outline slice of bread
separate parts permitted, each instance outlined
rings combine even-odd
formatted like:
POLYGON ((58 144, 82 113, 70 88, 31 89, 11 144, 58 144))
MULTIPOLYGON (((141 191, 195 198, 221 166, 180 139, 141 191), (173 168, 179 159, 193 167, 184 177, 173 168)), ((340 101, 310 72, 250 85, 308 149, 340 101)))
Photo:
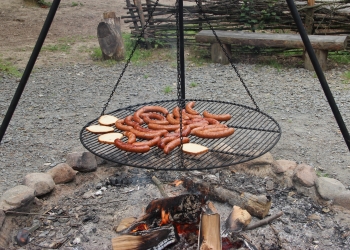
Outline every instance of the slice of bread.
POLYGON ((91 125, 93 126, 86 127, 86 130, 92 133, 98 134, 102 134, 107 133, 114 132, 114 131, 113 127, 98 125, 91 125))
POLYGON ((105 115, 101 116, 98 120, 98 121, 101 125, 110 126, 114 125, 115 123, 118 119, 117 117, 110 115, 105 115))
POLYGON ((208 148, 199 144, 191 143, 186 143, 182 145, 183 152, 193 155, 197 155, 202 154, 208 152, 208 148))
POLYGON ((110 144, 114 144, 114 141, 117 139, 121 139, 123 136, 123 134, 115 132, 113 133, 108 133, 101 135, 98 137, 98 141, 101 143, 110 144))

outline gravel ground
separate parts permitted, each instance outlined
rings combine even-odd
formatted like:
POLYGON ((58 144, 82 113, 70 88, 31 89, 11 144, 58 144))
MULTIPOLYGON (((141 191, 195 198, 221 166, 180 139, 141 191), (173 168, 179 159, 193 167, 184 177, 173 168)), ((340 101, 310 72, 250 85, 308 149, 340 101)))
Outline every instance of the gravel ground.
MULTIPOLYGON (((120 63, 112 67, 103 67, 95 65, 78 65, 49 68, 38 68, 32 73, 18 106, 0 146, 0 195, 9 188, 21 183, 24 175, 31 172, 43 172, 60 162, 64 162, 66 153, 84 149, 79 140, 79 132, 86 123, 98 117, 102 110, 124 65, 120 63)), ((262 111, 266 112, 276 119, 282 128, 282 138, 271 152, 276 159, 286 159, 306 163, 343 182, 346 186, 350 186, 350 155, 320 85, 315 73, 301 68, 285 68, 278 70, 272 67, 250 64, 237 64, 238 69, 262 111)), ((168 61, 159 61, 143 65, 131 65, 126 72, 107 110, 110 111, 130 105, 155 100, 176 99, 176 68, 168 61), (172 86, 173 92, 165 93, 166 86, 172 86)), ((187 65, 186 78, 186 97, 230 101, 251 106, 253 105, 232 68, 215 64, 208 64, 202 67, 187 65)), ((325 72, 326 77, 346 124, 350 124, 350 106, 348 102, 350 95, 349 85, 343 83, 342 75, 348 69, 339 67, 325 72)), ((18 79, 2 75, 0 79, 0 115, 3 120, 18 83, 18 79)))

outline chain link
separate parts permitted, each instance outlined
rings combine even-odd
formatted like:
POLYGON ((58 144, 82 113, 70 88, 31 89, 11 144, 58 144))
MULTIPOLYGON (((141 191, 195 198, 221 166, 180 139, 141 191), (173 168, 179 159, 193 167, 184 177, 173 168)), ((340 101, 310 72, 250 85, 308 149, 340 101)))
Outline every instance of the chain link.
POLYGON ((220 46, 230 63, 235 72, 240 80, 251 100, 255 106, 257 111, 261 110, 260 109, 257 104, 253 97, 248 88, 244 82, 243 78, 240 75, 237 68, 236 67, 233 63, 233 62, 228 53, 224 47, 221 41, 216 33, 214 29, 202 8, 203 7, 199 4, 198 0, 195 0, 200 12, 209 26, 215 37, 220 46))
POLYGON ((156 0, 156 1, 150 13, 149 12, 149 17, 146 22, 144 27, 143 27, 139 36, 131 52, 123 69, 112 91, 106 103, 105 104, 101 113, 101 117, 105 112, 119 84, 135 52, 145 32, 146 28, 147 28, 155 10, 158 4, 159 0, 156 0))

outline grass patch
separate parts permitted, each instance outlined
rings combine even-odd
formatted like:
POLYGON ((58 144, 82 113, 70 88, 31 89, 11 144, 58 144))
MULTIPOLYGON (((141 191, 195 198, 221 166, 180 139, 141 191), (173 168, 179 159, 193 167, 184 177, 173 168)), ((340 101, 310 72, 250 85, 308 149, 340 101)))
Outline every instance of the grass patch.
POLYGON ((206 48, 205 48, 198 46, 191 46, 187 54, 188 54, 187 59, 195 65, 197 66, 201 66, 206 63, 210 62, 210 51, 206 48))
POLYGON ((343 77, 344 79, 343 83, 346 84, 350 84, 350 71, 347 71, 343 73, 343 77))
POLYGON ((321 171, 322 170, 316 170, 316 175, 319 177, 330 177, 330 175, 321 171))
POLYGON ((42 47, 42 51, 48 51, 55 52, 59 51, 60 52, 64 52, 69 53, 70 47, 68 44, 53 44, 49 45, 46 45, 42 47))
POLYGON ((274 68, 277 69, 278 73, 283 67, 281 63, 280 63, 275 59, 267 59, 259 64, 264 65, 266 65, 274 68))
POLYGON ((194 87, 198 86, 198 83, 194 82, 191 82, 190 85, 190 87, 194 87))
POLYGON ((164 92, 167 94, 171 92, 172 92, 172 87, 171 86, 167 86, 164 88, 164 92))
POLYGON ((19 77, 23 76, 22 75, 22 73, 18 71, 18 69, 13 65, 9 62, 4 61, 1 57, 0 59, 0 72, 4 72, 12 76, 19 77))
POLYGON ((335 62, 339 64, 343 64, 345 65, 350 64, 350 51, 338 51, 334 52, 329 52, 328 57, 328 58, 335 62))

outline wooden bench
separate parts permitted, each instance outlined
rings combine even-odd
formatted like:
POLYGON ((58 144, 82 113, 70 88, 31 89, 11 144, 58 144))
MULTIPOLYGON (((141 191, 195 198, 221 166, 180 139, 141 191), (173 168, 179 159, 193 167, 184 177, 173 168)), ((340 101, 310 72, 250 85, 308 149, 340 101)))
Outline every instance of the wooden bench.
MULTIPOLYGON (((247 45, 261 47, 298 48, 304 48, 304 45, 300 35, 296 34, 259 33, 227 31, 216 31, 216 33, 230 57, 231 55, 231 45, 247 45)), ((328 53, 328 51, 337 51, 346 49, 347 43, 347 36, 337 35, 309 35, 309 39, 314 50, 317 58, 323 70, 327 68, 326 62, 328 53)), ((196 41, 200 43, 211 43, 211 57, 213 62, 217 63, 228 64, 229 62, 226 56, 222 50, 211 30, 201 30, 195 37, 196 41)), ((304 65, 307 70, 314 70, 313 66, 307 53, 305 53, 305 60, 304 65)))

